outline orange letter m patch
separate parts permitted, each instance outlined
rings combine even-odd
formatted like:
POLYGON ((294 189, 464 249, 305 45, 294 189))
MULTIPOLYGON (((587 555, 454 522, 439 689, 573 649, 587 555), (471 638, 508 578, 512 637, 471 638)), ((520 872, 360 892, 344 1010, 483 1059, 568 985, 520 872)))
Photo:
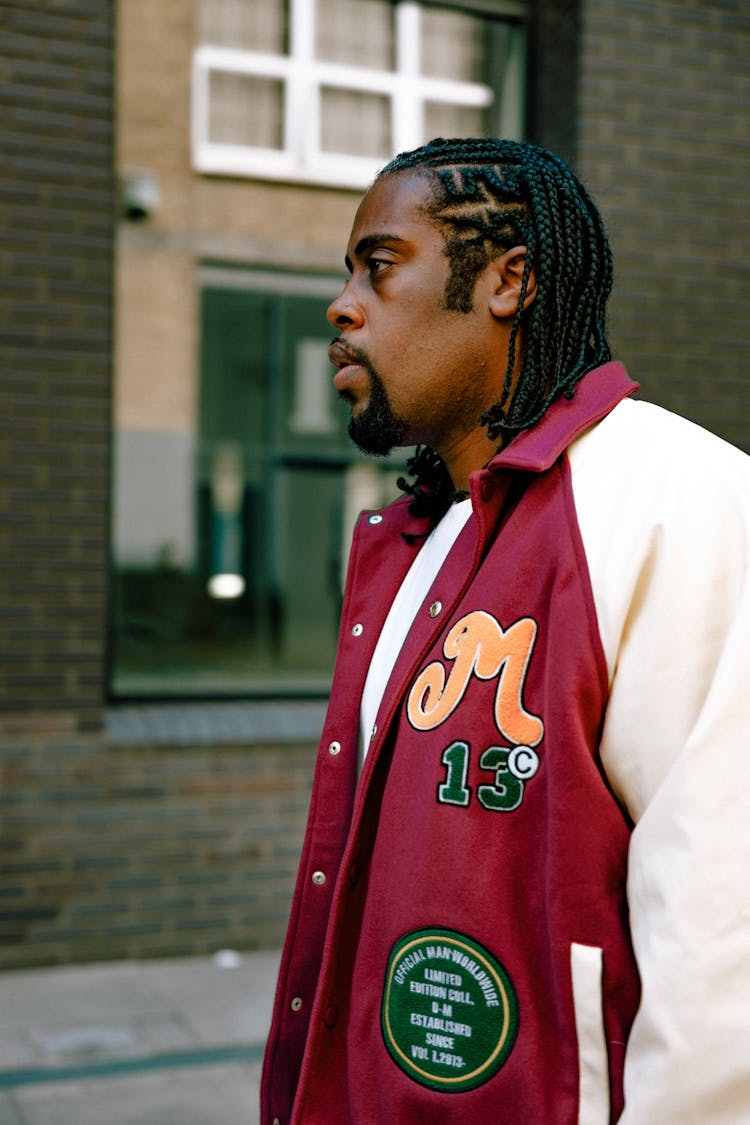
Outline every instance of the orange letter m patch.
POLYGON ((505 631, 491 614, 481 610, 468 613, 452 627, 445 640, 443 650, 445 659, 454 663, 448 674, 440 660, 429 664, 418 676, 410 692, 407 704, 407 715, 413 727, 421 731, 433 730, 444 722, 460 704, 473 676, 483 680, 498 679, 494 711, 495 722, 499 731, 514 745, 536 746, 543 737, 544 727, 541 719, 525 710, 522 700, 525 680, 537 633, 536 622, 530 618, 522 618, 505 631))

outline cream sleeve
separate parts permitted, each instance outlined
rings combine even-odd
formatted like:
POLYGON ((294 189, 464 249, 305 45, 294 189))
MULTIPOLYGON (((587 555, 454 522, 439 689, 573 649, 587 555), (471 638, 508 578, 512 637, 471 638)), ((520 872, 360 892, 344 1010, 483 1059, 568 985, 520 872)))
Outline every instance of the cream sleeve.
POLYGON ((601 745, 602 763, 615 793, 635 823, 629 854, 628 897, 633 944, 642 982, 642 998, 626 1051, 624 1125, 748 1125, 750 1121, 750 639, 750 458, 699 428, 650 404, 626 400, 570 448, 574 495, 610 678, 610 692, 601 745))

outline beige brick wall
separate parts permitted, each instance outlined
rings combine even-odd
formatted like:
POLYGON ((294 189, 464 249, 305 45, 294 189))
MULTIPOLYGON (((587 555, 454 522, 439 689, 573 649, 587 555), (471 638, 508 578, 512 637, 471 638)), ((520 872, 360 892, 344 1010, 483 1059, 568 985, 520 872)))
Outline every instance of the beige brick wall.
POLYGON ((157 246, 151 238, 139 238, 140 231, 125 228, 117 242, 115 360, 114 415, 118 426, 142 430, 194 430, 197 423, 197 371, 199 328, 199 315, 193 256, 183 249, 157 246))

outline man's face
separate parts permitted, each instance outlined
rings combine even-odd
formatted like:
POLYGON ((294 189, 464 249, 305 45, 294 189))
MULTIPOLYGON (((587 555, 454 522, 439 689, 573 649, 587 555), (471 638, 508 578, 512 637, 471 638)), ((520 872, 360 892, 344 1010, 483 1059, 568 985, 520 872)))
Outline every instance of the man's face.
POLYGON ((470 435, 479 434, 478 418, 499 396, 506 359, 499 344, 498 323, 487 306, 492 279, 489 269, 478 278, 472 311, 463 313, 445 308, 445 286, 450 272, 442 235, 422 209, 430 184, 422 174, 398 173, 376 182, 362 201, 354 221, 346 261, 351 275, 341 295, 330 306, 327 319, 341 333, 330 349, 332 364, 339 369, 333 380, 337 392, 352 406, 351 437, 367 452, 385 454, 398 445, 428 444, 445 458, 470 435))

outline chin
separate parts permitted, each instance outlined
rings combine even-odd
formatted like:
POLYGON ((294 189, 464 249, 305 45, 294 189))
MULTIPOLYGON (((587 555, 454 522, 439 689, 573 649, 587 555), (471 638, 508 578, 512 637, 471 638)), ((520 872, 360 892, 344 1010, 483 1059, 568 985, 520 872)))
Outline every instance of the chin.
POLYGON ((371 376, 371 387, 370 394, 353 405, 351 418, 348 431, 351 439, 362 451, 375 456, 386 456, 395 448, 405 443, 406 425, 392 409, 381 381, 374 371, 371 376))
POLYGON ((354 444, 363 452, 372 456, 387 457, 392 451, 394 446, 385 435, 370 431, 356 425, 357 419, 352 417, 348 430, 349 435, 354 444))

